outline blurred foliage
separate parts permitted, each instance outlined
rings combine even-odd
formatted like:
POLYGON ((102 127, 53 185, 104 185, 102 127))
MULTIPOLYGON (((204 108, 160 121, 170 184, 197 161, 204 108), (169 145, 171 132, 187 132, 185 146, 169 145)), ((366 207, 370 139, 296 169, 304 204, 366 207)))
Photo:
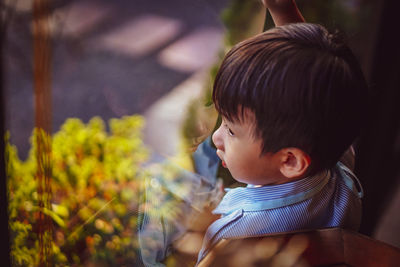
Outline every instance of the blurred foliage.
MULTIPOLYGON (((53 137, 52 146, 53 174, 51 184, 52 195, 51 210, 45 210, 45 214, 51 217, 54 225, 52 250, 54 266, 72 265, 77 266, 86 266, 89 262, 109 266, 122 266, 132 264, 138 256, 138 241, 132 237, 137 227, 138 196, 140 195, 139 166, 148 159, 148 153, 142 142, 141 131, 144 121, 140 116, 131 116, 118 119, 111 119, 109 123, 110 133, 107 132, 104 122, 99 118, 94 118, 86 125, 78 119, 68 119, 53 137)), ((37 184, 35 177, 37 165, 35 157, 36 142, 35 131, 31 139, 32 148, 26 161, 21 161, 18 157, 16 147, 10 144, 7 136, 6 157, 9 194, 9 211, 12 246, 12 258, 14 266, 37 266, 39 254, 37 230, 38 202, 37 184)))
POLYGON ((225 36, 225 51, 229 50, 231 47, 244 40, 262 32, 264 21, 265 15, 265 11, 261 3, 261 1, 257 0, 244 1, 240 0, 233 0, 228 8, 223 11, 221 15, 221 18, 227 30, 225 36))
POLYGON ((335 0, 331 1, 305 0, 297 0, 297 4, 303 15, 306 18, 307 22, 321 24, 331 30, 338 29, 347 33, 352 34, 363 30, 364 23, 370 21, 372 8, 371 1, 367 0, 335 0))

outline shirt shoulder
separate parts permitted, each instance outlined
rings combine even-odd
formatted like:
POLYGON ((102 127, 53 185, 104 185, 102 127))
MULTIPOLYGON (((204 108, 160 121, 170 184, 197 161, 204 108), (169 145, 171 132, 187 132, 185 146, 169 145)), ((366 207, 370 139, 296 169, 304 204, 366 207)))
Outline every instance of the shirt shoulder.
POLYGON ((326 173, 295 183, 276 186, 269 186, 257 188, 252 187, 232 189, 225 196, 214 212, 221 215, 221 219, 214 222, 208 229, 202 246, 211 246, 223 238, 236 238, 247 237, 264 234, 300 230, 314 229, 330 227, 342 227, 357 230, 360 222, 361 214, 361 202, 354 179, 357 179, 345 165, 339 163, 333 169, 326 173))

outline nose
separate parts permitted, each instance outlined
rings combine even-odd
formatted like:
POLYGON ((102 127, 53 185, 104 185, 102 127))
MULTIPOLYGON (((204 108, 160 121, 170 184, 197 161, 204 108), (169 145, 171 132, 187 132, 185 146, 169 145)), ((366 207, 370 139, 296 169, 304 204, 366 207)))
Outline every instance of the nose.
POLYGON ((212 136, 212 140, 217 149, 224 151, 224 146, 222 132, 222 123, 219 128, 214 132, 212 136))

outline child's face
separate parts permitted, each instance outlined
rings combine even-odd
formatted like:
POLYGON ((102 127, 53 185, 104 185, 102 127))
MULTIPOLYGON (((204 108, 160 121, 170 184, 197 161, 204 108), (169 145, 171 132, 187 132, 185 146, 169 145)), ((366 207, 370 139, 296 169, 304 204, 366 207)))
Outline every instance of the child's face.
POLYGON ((231 122, 223 118, 221 125, 213 135, 212 139, 217 149, 217 154, 220 158, 224 167, 228 168, 234 179, 242 183, 258 185, 275 184, 281 183, 283 179, 279 169, 280 163, 279 158, 272 153, 266 153, 261 156, 262 143, 262 139, 254 137, 253 133, 255 125, 255 120, 254 115, 251 111, 246 110, 243 120, 240 122, 231 122))

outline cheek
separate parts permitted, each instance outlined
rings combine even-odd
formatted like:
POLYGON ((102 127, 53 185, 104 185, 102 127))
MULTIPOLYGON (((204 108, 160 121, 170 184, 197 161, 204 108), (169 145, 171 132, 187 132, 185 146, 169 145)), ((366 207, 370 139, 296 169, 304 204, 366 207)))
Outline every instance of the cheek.
POLYGON ((226 159, 229 169, 232 175, 236 179, 240 179, 249 178, 257 175, 260 164, 259 160, 256 153, 250 149, 250 150, 246 149, 242 147, 242 148, 236 151, 230 151, 229 155, 226 155, 225 159, 226 159))
POLYGON ((240 150, 238 151, 232 150, 234 151, 227 151, 226 156, 225 158, 228 165, 229 170, 230 170, 232 175, 235 176, 235 175, 242 176, 242 174, 247 172, 247 171, 251 166, 251 162, 248 157, 245 156, 247 155, 242 154, 240 150))

